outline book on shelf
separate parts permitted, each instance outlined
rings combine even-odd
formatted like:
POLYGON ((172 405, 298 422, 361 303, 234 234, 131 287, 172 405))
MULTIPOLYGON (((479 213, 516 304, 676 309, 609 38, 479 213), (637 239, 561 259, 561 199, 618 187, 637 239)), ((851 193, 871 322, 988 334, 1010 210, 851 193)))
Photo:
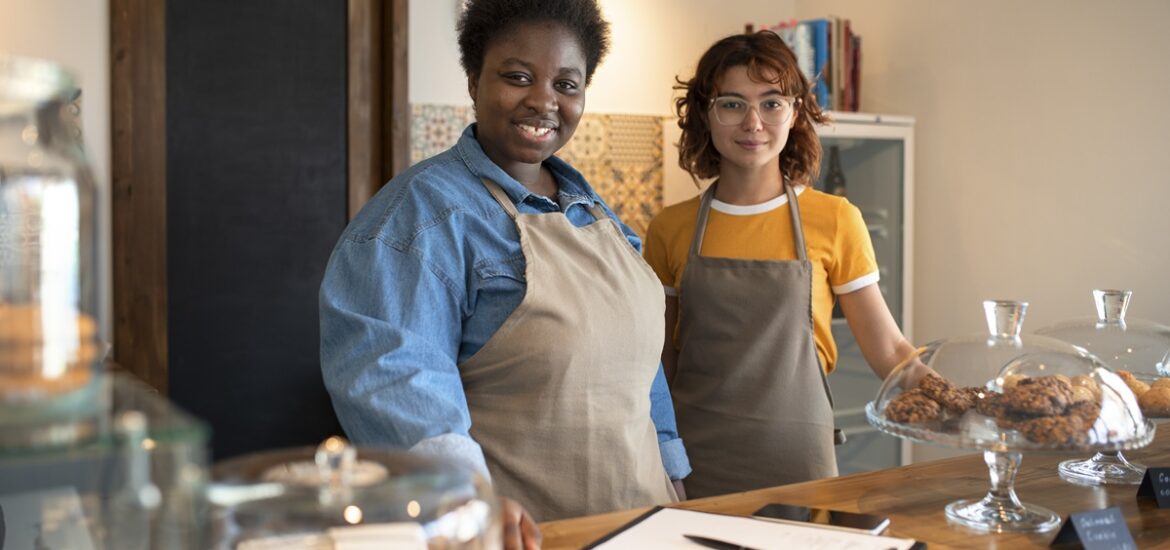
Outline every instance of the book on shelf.
MULTIPOLYGON (((822 109, 841 111, 858 111, 860 106, 860 83, 861 37, 854 33, 849 19, 833 16, 802 21, 790 20, 771 25, 760 25, 758 30, 775 32, 793 50, 802 73, 813 85, 815 98, 822 109)), ((744 26, 747 32, 753 32, 757 25, 749 24, 744 26)))

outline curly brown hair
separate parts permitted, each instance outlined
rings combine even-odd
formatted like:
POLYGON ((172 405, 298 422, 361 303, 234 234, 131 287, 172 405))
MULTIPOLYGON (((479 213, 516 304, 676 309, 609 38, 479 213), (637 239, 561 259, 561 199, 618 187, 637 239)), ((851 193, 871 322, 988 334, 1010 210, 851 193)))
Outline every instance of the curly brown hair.
POLYGON ((794 183, 811 184, 819 175, 822 150, 814 125, 829 122, 829 117, 818 105, 811 85, 800 71, 796 57, 779 36, 769 30, 756 33, 732 35, 718 41, 707 50, 699 60, 694 77, 686 81, 676 77, 675 90, 685 91, 685 95, 675 100, 675 108, 681 133, 679 165, 696 179, 713 177, 719 174, 721 157, 713 145, 709 126, 708 111, 712 100, 719 95, 718 84, 728 69, 738 66, 746 66, 750 79, 778 84, 782 93, 796 97, 796 120, 780 156, 780 170, 787 180, 794 183))

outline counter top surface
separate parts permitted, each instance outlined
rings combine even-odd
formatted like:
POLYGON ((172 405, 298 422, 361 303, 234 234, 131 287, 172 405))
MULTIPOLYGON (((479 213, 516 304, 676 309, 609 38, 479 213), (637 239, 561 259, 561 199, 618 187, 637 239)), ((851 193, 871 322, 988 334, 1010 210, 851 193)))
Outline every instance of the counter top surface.
MULTIPOLYGON (((982 498, 990 488, 988 469, 980 452, 971 455, 846 476, 683 502, 671 505, 682 508, 746 516, 767 503, 777 502, 880 514, 892 518, 887 535, 914 538, 927 543, 930 550, 946 548, 1048 548, 1060 528, 1038 534, 989 534, 971 530, 948 522, 944 514, 944 506, 959 499, 982 498)), ((1020 501, 1045 507, 1061 515, 1065 521, 1069 514, 1115 506, 1119 506, 1139 548, 1170 548, 1170 509, 1159 509, 1153 499, 1137 499, 1137 485, 1091 487, 1069 483, 1059 477, 1055 468, 1059 462, 1072 458, 1088 458, 1075 455, 1038 454, 1024 456, 1014 486, 1020 501)), ((580 548, 645 512, 647 508, 541 523, 545 550, 573 549, 580 548)), ((1162 424, 1153 443, 1145 448, 1123 453, 1130 461, 1153 467, 1170 467, 1170 424, 1162 424)))

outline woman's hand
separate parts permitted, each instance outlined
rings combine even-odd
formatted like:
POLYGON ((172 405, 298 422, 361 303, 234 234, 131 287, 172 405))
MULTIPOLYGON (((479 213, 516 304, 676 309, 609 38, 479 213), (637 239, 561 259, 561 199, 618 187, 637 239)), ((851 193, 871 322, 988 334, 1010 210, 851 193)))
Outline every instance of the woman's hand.
POLYGON ((531 516, 520 503, 508 498, 501 497, 501 515, 503 526, 504 550, 540 550, 542 537, 536 524, 531 516))

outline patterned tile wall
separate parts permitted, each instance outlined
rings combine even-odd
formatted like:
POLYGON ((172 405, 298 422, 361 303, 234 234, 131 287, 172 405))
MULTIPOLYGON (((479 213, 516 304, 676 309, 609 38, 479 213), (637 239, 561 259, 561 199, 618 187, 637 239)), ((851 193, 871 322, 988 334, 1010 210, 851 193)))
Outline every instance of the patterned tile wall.
MULTIPOLYGON (((582 119, 573 138, 558 155, 578 169, 621 219, 639 234, 644 235, 650 221, 663 207, 662 117, 643 115, 587 114, 582 119)), ((475 119, 471 107, 428 104, 412 104, 411 162, 415 163, 441 152, 455 143, 463 129, 475 119)))

